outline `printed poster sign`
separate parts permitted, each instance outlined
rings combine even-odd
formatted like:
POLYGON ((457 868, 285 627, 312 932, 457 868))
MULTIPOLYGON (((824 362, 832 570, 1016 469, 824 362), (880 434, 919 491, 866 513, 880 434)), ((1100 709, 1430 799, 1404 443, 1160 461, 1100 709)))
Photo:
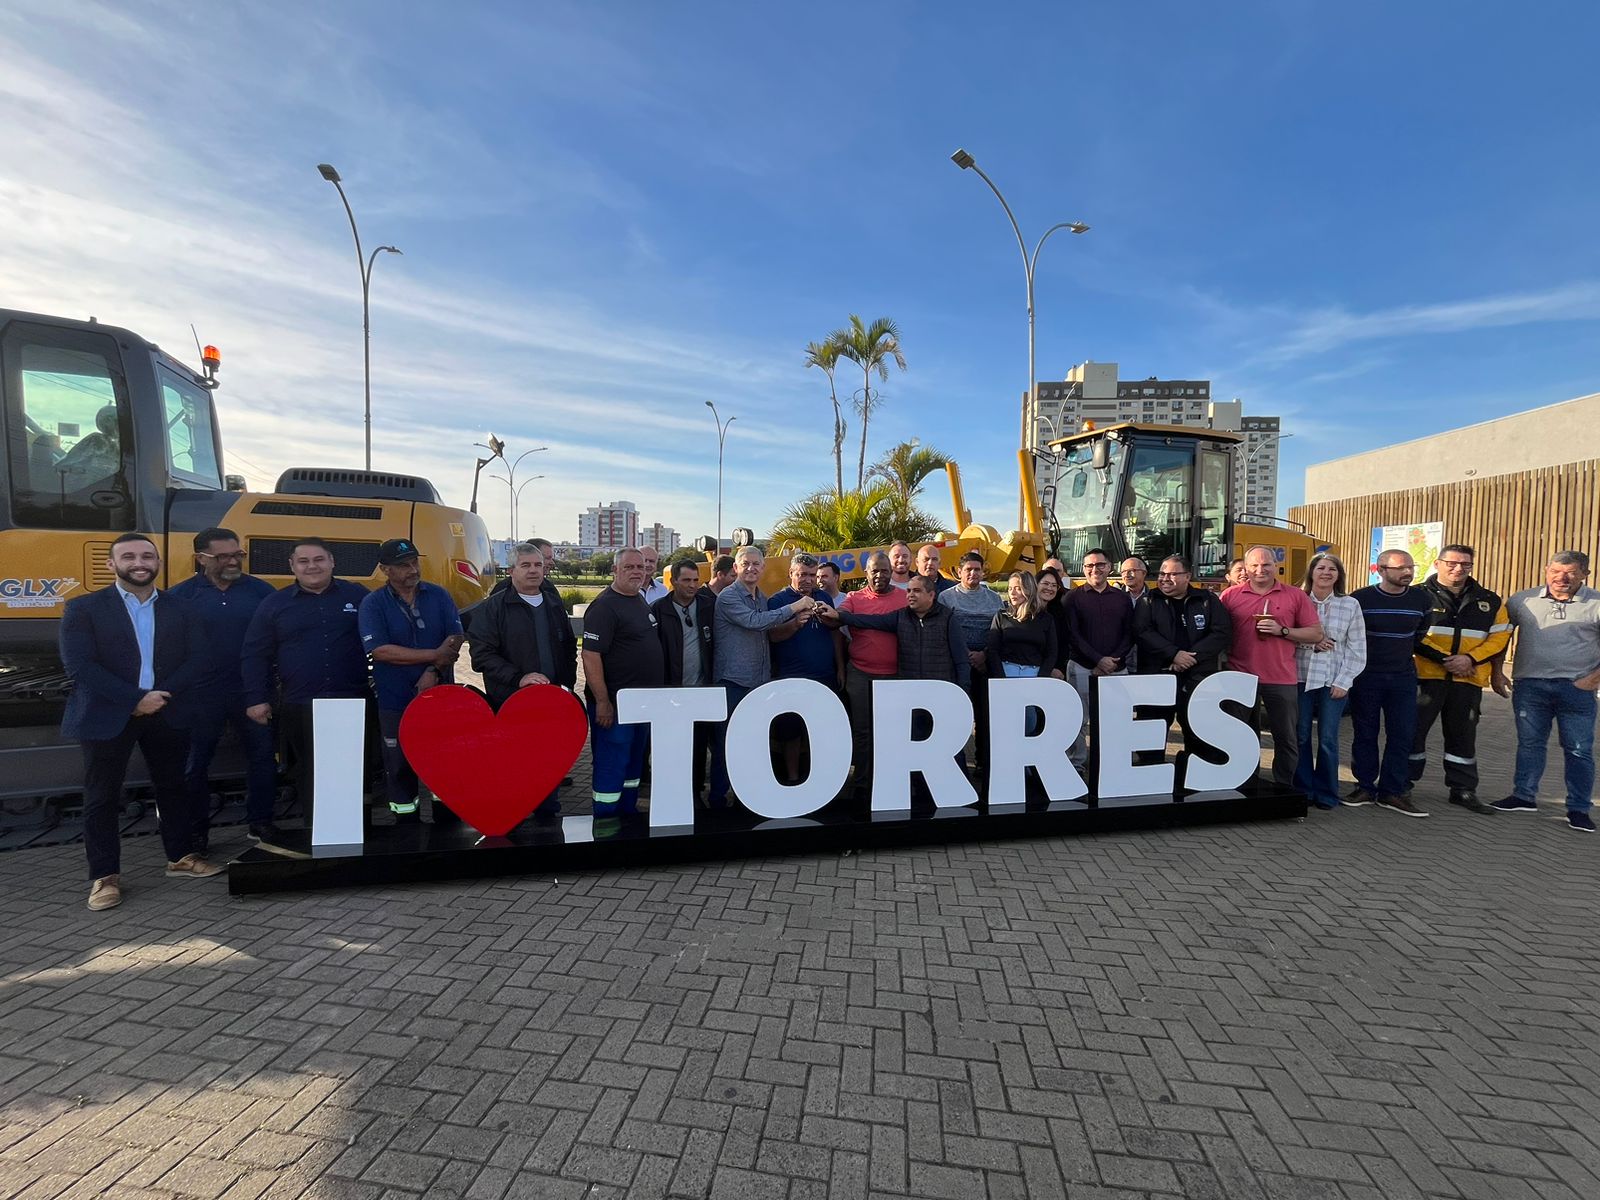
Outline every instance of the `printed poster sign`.
POLYGON ((1433 570, 1433 566, 1443 544, 1443 523, 1435 521, 1376 527, 1372 529, 1368 563, 1369 583, 1376 584, 1379 580, 1377 569, 1377 558, 1382 551, 1395 549, 1409 552, 1415 561, 1416 571, 1414 582, 1420 584, 1433 570))

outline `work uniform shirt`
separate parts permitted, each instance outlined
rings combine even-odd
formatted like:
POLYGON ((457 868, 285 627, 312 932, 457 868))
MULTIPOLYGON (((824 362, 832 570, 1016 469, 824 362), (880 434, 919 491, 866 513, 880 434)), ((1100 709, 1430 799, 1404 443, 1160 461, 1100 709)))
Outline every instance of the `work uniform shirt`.
MULTIPOLYGON (((665 687, 665 655, 659 639, 656 617, 640 596, 623 594, 608 586, 589 605, 584 614, 582 648, 600 655, 608 697, 614 705, 619 691, 632 687, 665 687)), ((593 689, 586 682, 586 690, 591 701, 595 699, 593 689)))
POLYGON ((273 701, 274 674, 281 687, 284 703, 306 704, 317 698, 363 698, 369 694, 367 665, 358 627, 360 606, 370 592, 359 584, 335 578, 321 594, 304 591, 295 582, 262 600, 245 634, 241 662, 246 707, 273 701))
POLYGON ((241 658, 244 640, 251 621, 260 604, 276 590, 265 581, 249 575, 242 575, 225 589, 217 587, 205 573, 198 573, 169 590, 169 598, 182 600, 205 628, 208 653, 208 672, 200 685, 213 699, 236 706, 243 696, 241 658))
POLYGON ((1297 587, 1290 587, 1279 581, 1265 593, 1257 592, 1247 584, 1236 585, 1224 591, 1220 597, 1232 620, 1233 640, 1229 664, 1230 669, 1256 675, 1262 684, 1295 686, 1298 681, 1296 658, 1297 643, 1287 638, 1263 636, 1256 631, 1256 620, 1264 615, 1273 618, 1286 628, 1308 628, 1318 624, 1315 607, 1306 593, 1297 587))
MULTIPOLYGON (((441 586, 419 581, 414 603, 408 604, 390 585, 367 594, 360 606, 358 621, 363 650, 368 655, 387 644, 410 649, 437 649, 448 637, 462 632, 462 624, 455 603, 441 586)), ((372 661, 372 677, 380 711, 403 711, 416 694, 416 687, 429 665, 425 663, 415 665, 372 661)), ((449 682, 449 672, 441 673, 440 682, 449 682)))

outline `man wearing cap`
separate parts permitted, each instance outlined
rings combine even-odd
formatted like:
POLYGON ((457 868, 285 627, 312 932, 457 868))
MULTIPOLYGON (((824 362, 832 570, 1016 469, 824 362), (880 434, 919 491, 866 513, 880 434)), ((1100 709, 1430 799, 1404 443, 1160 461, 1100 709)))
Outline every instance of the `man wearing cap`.
POLYGON ((241 669, 247 717, 263 726, 276 717, 285 758, 307 827, 311 829, 314 805, 312 713, 314 699, 369 698, 368 672, 358 627, 359 608, 369 593, 364 586, 334 576, 335 562, 329 545, 319 537, 302 537, 290 547, 289 567, 295 582, 263 599, 251 620, 241 650, 241 669))
MULTIPOLYGON (((418 780, 399 743, 399 726, 405 709, 416 696, 429 687, 453 681, 453 667, 464 638, 460 616, 452 599, 442 587, 421 581, 419 551, 409 539, 390 539, 379 547, 378 563, 388 585, 368 594, 360 606, 359 623, 362 645, 372 662, 390 812, 400 821, 416 821, 418 780)), ((459 819, 435 802, 434 823, 457 823, 459 819)))

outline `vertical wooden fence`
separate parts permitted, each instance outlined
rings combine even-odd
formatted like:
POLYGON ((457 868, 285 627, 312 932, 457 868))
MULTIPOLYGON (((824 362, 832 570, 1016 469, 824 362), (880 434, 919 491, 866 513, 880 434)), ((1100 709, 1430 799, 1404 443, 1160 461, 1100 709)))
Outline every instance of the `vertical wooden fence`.
POLYGON ((1289 519, 1303 523, 1311 534, 1336 544, 1357 582, 1366 580, 1361 561, 1367 556, 1373 527, 1441 520, 1445 541, 1469 544, 1476 549, 1475 578, 1503 596, 1543 583, 1543 567, 1552 552, 1576 548, 1600 560, 1600 459, 1540 469, 1299 506, 1290 510, 1289 519))

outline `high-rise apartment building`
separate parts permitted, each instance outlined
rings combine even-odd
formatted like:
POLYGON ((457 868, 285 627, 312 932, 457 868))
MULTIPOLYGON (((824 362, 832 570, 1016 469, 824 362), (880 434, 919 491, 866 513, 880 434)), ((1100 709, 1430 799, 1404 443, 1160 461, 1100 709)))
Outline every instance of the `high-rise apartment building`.
POLYGON ((680 534, 674 529, 665 526, 658 521, 641 530, 640 545, 654 548, 663 559, 680 548, 680 534))
POLYGON ((1040 450, 1053 438, 1078 431, 1088 419, 1100 426, 1123 422, 1197 426, 1241 433, 1245 439, 1235 451, 1233 499, 1236 514, 1276 515, 1280 428, 1280 417, 1244 416, 1241 401, 1212 402, 1210 380, 1147 379, 1135 381, 1119 381, 1117 363, 1088 362, 1073 367, 1065 380, 1038 382, 1038 417, 1032 446, 1040 450))
POLYGON ((622 500, 608 503, 603 502, 586 510, 578 519, 579 527, 577 541, 579 545, 602 551, 631 547, 639 545, 639 514, 634 502, 622 500))

